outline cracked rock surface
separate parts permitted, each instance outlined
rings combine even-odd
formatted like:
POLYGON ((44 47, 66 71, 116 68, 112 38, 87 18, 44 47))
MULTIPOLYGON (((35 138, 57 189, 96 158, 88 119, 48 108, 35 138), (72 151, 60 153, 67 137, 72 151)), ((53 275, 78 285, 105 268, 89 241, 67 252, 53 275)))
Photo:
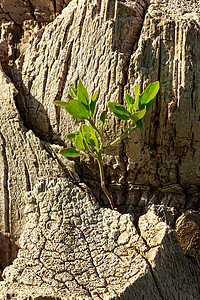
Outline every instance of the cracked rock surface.
POLYGON ((187 261, 178 241, 176 233, 167 226, 157 215, 154 207, 139 219, 139 228, 141 235, 139 235, 133 223, 133 218, 127 214, 123 215, 109 209, 100 208, 96 201, 83 190, 67 180, 61 179, 47 179, 36 185, 31 192, 26 193, 26 201, 27 205, 25 211, 27 218, 25 229, 20 239, 20 247, 17 257, 10 266, 4 270, 3 277, 5 282, 1 285, 0 298, 10 293, 15 286, 15 297, 24 297, 27 291, 20 291, 20 286, 30 286, 30 296, 34 291, 33 287, 37 286, 42 290, 50 291, 49 295, 54 295, 62 299, 117 299, 118 296, 122 299, 168 299, 199 299, 200 295, 187 261))
MULTIPOLYGON (((25 128, 17 110, 14 99, 17 91, 13 84, 0 67, 0 85, 1 89, 0 98, 0 112, 1 110, 0 122, 0 208, 1 212, 0 225, 1 232, 0 237, 0 263, 3 268, 10 263, 16 255, 17 247, 17 242, 25 226, 24 210, 25 206, 24 197, 24 193, 31 190, 34 185, 44 177, 63 177, 70 176, 67 170, 73 174, 73 165, 65 160, 65 166, 62 166, 62 157, 59 161, 56 154, 57 150, 47 143, 43 143, 34 135, 32 131, 25 128)), ((75 180, 78 180, 75 173, 75 180)))
MULTIPOLYGON (((67 143, 66 132, 73 132, 79 128, 79 123, 63 110, 53 105, 54 99, 66 101, 69 99, 68 89, 69 85, 75 86, 80 77, 91 94, 98 89, 100 93, 96 115, 98 119, 102 110, 106 109, 108 101, 124 102, 124 91, 133 94, 135 84, 139 83, 143 90, 149 82, 159 80, 161 85, 160 93, 154 103, 151 113, 145 117, 144 131, 136 131, 117 147, 108 153, 106 174, 110 185, 109 189, 113 194, 118 206, 124 210, 138 215, 149 205, 158 203, 175 208, 176 213, 184 209, 191 209, 198 210, 200 193, 199 170, 199 106, 198 102, 199 88, 198 82, 199 74, 198 64, 199 60, 199 32, 198 5, 191 1, 187 1, 187 10, 184 1, 161 1, 157 2, 139 1, 102 1, 72 0, 56 19, 45 27, 34 34, 29 42, 26 52, 21 55, 12 68, 12 78, 19 92, 17 96, 17 104, 27 126, 33 130, 36 135, 48 141, 59 143, 58 138, 67 143)), ((81 161, 79 170, 84 180, 95 190, 97 171, 96 166, 87 167, 85 162, 81 161)), ((118 135, 123 129, 123 123, 115 119, 112 113, 108 112, 108 121, 106 125, 107 140, 118 135)))
MULTIPOLYGON (((92 94, 98 88, 100 92, 98 103, 97 117, 107 107, 108 101, 113 100, 122 101, 124 88, 126 82, 128 62, 133 49, 136 45, 143 22, 144 17, 149 1, 103 1, 73 0, 52 23, 48 24, 42 34, 37 35, 31 39, 30 44, 25 54, 18 59, 12 71, 12 77, 19 92, 17 99, 18 106, 28 127, 32 128, 37 135, 46 140, 57 142, 58 136, 66 142, 66 132, 77 130, 80 124, 64 111, 54 107, 53 100, 60 99, 64 101, 69 100, 68 89, 69 85, 76 85, 79 76, 92 94)), ((114 183, 118 184, 119 196, 124 187, 119 184, 124 183, 125 166, 121 162, 123 146, 116 147, 115 159, 112 155, 108 156, 108 163, 112 162, 115 166, 113 173, 114 183)), ((118 127, 122 130, 122 125, 115 120, 113 114, 109 113, 108 119, 110 120, 106 130, 108 138, 115 135, 118 127)), ((94 179, 96 175, 96 168, 92 167, 89 172, 82 161, 81 167, 85 178, 91 178, 93 168, 94 179)))
MULTIPOLYGON (((3 272, 4 281, 0 283, 0 299, 23 299, 45 297, 49 299, 126 299, 199 299, 199 228, 200 191, 199 170, 200 163, 199 108, 199 3, 192 1, 166 1, 120 0, 114 1, 102 0, 40 1, 36 0, 18 1, 0 1, 0 64, 0 182, 0 271, 9 265, 3 272), (83 159, 74 162, 60 156, 59 149, 67 144, 66 134, 79 128, 80 124, 64 111, 54 106, 53 100, 69 100, 68 85, 76 85, 80 77, 91 93, 98 89, 100 93, 97 105, 96 118, 107 106, 108 101, 123 102, 125 92, 132 92, 137 82, 143 90, 151 81, 160 80, 161 89, 150 113, 145 118, 144 131, 137 131, 109 152, 106 161, 106 181, 120 211, 132 214, 122 214, 98 207, 97 200, 105 201, 101 193, 96 165, 83 159), (187 254, 193 254, 189 261, 184 255, 175 232, 166 225, 164 221, 176 228, 183 248, 187 254), (91 188, 96 200, 91 195, 89 189, 79 181, 84 181, 91 188)), ((123 129, 123 124, 108 112, 108 121, 106 125, 107 139, 117 136, 123 129)))
POLYGON ((34 20, 38 22, 49 22, 56 14, 60 13, 63 8, 71 1, 69 0, 52 0, 54 1, 48 0, 9 0, 3 1, 5 0, 0 0, 0 22, 3 21, 13 21, 16 25, 20 25, 22 24, 24 20, 28 20, 30 19, 34 20))

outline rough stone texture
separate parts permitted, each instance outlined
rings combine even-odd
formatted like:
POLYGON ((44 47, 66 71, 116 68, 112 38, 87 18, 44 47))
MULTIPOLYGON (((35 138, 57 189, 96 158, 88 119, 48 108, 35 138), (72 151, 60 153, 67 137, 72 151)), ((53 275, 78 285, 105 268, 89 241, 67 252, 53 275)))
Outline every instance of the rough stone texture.
MULTIPOLYGON (((63 8, 67 6, 70 0, 47 0, 43 1, 37 0, 0 0, 0 36, 3 41, 7 43, 7 62, 2 64, 6 72, 10 75, 10 68, 13 64, 15 59, 20 55, 21 55, 25 52, 29 38, 34 36, 34 32, 43 30, 46 24, 47 24, 54 19, 61 12, 63 8)), ((0 61, 2 62, 1 55, 0 56, 0 61)), ((0 53, 1 54, 1 48, 0 53)))
POLYGON ((52 291, 61 299, 118 299, 154 299, 199 299, 200 296, 195 278, 190 271, 187 260, 180 246, 176 233, 167 226, 157 215, 159 208, 153 207, 144 215, 140 217, 139 224, 140 236, 133 223, 133 219, 129 214, 122 215, 118 212, 99 207, 94 198, 88 195, 83 189, 76 186, 67 180, 61 179, 48 179, 35 186, 32 191, 26 194, 26 209, 27 221, 25 229, 20 239, 20 249, 16 258, 10 266, 5 269, 3 275, 5 282, 0 297, 12 292, 12 283, 18 283, 19 285, 30 286, 30 293, 35 286, 52 291))
MULTIPOLYGON (((76 85, 79 76, 92 94, 97 88, 100 93, 96 115, 106 108, 108 101, 113 100, 123 102, 124 90, 132 93, 134 85, 138 82, 143 90, 150 81, 160 80, 161 90, 155 102, 151 113, 145 119, 145 130, 141 132, 135 132, 125 141, 109 153, 106 162, 108 166, 106 170, 110 190, 113 194, 118 206, 123 210, 139 215, 144 208, 153 203, 159 203, 173 208, 177 211, 184 208, 198 209, 200 196, 199 187, 199 144, 200 140, 198 127, 199 117, 198 101, 199 55, 198 48, 199 38, 198 15, 199 9, 197 4, 187 1, 187 7, 188 11, 192 10, 193 14, 186 13, 184 1, 170 1, 152 2, 145 15, 149 3, 140 1, 101 1, 73 0, 52 23, 46 26, 44 30, 32 38, 25 55, 21 56, 16 63, 12 72, 15 84, 19 91, 17 98, 17 103, 26 124, 40 137, 49 141, 58 143, 58 135, 65 142, 66 133, 77 129, 80 125, 64 111, 54 107, 52 102, 56 99, 61 99, 65 101, 69 99, 68 90, 69 85, 76 85)), ((97 178, 97 170, 93 164, 88 168, 82 160, 79 171, 85 181, 95 190, 96 183, 92 178, 97 178)), ((113 114, 108 113, 109 120, 106 129, 108 139, 117 135, 123 129, 123 123, 113 118, 113 114)))
MULTIPOLYGON (((188 188, 191 184, 199 186, 199 131, 199 87, 198 83, 200 75, 198 65, 200 55, 198 49, 199 36, 200 34, 197 13, 199 13, 199 6, 193 2, 188 1, 187 4, 188 11, 193 10, 192 16, 185 11, 184 1, 174 2, 168 2, 164 1, 158 4, 153 2, 150 6, 144 22, 137 51, 131 57, 129 73, 129 80, 130 84, 136 80, 144 86, 150 81, 159 80, 161 84, 161 89, 158 97, 154 104, 152 113, 146 119, 146 128, 143 135, 144 142, 140 141, 143 151, 141 152, 141 162, 138 167, 137 178, 137 182, 155 185, 155 186, 164 185, 167 183, 175 183, 180 185, 180 190, 176 193, 183 194, 182 188, 188 188), (173 9, 172 5, 176 5, 173 9), (179 8, 178 13, 176 8, 179 8)), ((127 151, 128 156, 132 166, 136 162, 131 151, 127 151)), ((129 177, 131 178, 136 170, 130 170, 129 177)))
MULTIPOLYGON (((191 1, 166 1, 152 2, 144 1, 73 0, 64 2, 26 1, 22 9, 22 1, 1 1, 0 16, 1 31, 0 50, 0 61, 3 67, 0 72, 0 270, 9 264, 16 255, 20 237, 25 227, 25 192, 31 192, 27 194, 28 205, 26 211, 29 220, 21 240, 21 248, 13 265, 4 271, 5 282, 1 284, 3 297, 28 298, 27 293, 34 298, 44 295, 46 289, 49 297, 55 297, 55 289, 64 299, 72 292, 83 298, 114 297, 119 294, 122 299, 149 297, 157 299, 199 299, 200 273, 197 259, 186 260, 174 234, 161 220, 173 226, 181 213, 186 213, 178 219, 177 228, 183 247, 187 243, 186 235, 190 234, 190 241, 195 241, 195 249, 199 249, 199 243, 187 224, 191 222, 189 209, 198 211, 200 206, 199 169, 199 83, 199 4, 191 1), (86 187, 74 185, 63 178, 70 178, 76 182, 80 181, 72 163, 59 156, 57 144, 64 146, 67 132, 78 129, 79 123, 51 103, 56 99, 68 100, 68 85, 76 85, 80 76, 90 93, 100 89, 98 102, 97 117, 111 99, 122 103, 125 90, 132 92, 136 82, 144 89, 150 81, 160 80, 161 89, 150 114, 145 118, 145 131, 136 132, 109 153, 106 170, 110 190, 120 210, 131 213, 136 224, 139 219, 140 236, 134 226, 132 217, 99 208, 84 191, 86 187), (60 201, 71 207, 72 214, 60 224, 63 215, 68 215, 60 201), (55 243, 63 237, 67 241, 56 246, 65 248, 65 256, 55 247, 55 243), (76 249, 81 258, 71 260, 69 249, 76 249), (145 216, 139 217, 153 204, 161 204, 160 209, 148 211, 145 216), (69 4, 54 21, 47 25, 65 5, 69 4), (4 75, 3 70, 9 75, 15 85, 4 75), (36 283, 41 289, 31 288, 36 283), (52 266, 58 266, 56 275, 52 266), (92 220, 88 212, 94 214, 92 220), (67 246, 70 240, 72 248, 67 246), (72 197, 77 199, 70 203, 72 197), (67 225, 68 231, 62 229, 67 225), (51 181, 45 179, 54 177, 51 181), (138 241, 131 244, 134 239, 138 241)), ((98 183, 98 173, 93 161, 86 167, 85 160, 75 162, 80 177, 91 186, 97 200, 103 200, 98 183)), ((108 139, 119 134, 124 125, 108 112, 109 121, 106 125, 108 139)))
POLYGON ((65 159, 65 167, 61 164, 62 158, 59 163, 56 153, 58 149, 40 141, 31 130, 27 130, 24 126, 15 105, 14 96, 17 92, 14 86, 11 82, 9 78, 5 75, 0 66, 0 85, 1 89, 0 98, 0 109, 1 113, 0 120, 0 212, 1 210, 0 219, 0 264, 4 267, 13 260, 13 256, 15 256, 17 248, 15 244, 23 230, 25 225, 24 212, 25 203, 24 202, 24 193, 32 189, 33 185, 40 181, 43 176, 60 177, 66 177, 67 171, 67 167, 73 174, 73 165, 70 166, 65 159))
POLYGON ((22 284, 14 283, 8 283, 1 281, 0 284, 1 291, 0 292, 0 299, 3 300, 11 299, 14 300, 37 300, 41 299, 48 300, 60 300, 60 299, 56 294, 52 288, 48 286, 48 288, 46 287, 43 288, 39 287, 26 286, 22 284))
POLYGON ((199 4, 192 1, 155 1, 150 5, 144 22, 136 52, 131 56, 128 80, 130 84, 128 88, 132 90, 134 81, 144 86, 155 80, 159 80, 161 84, 160 92, 153 106, 152 113, 146 116, 145 129, 126 142, 126 151, 128 158, 128 171, 127 181, 143 185, 151 186, 150 191, 146 193, 146 203, 159 203, 179 209, 193 209, 198 210, 200 206, 199 181, 200 177, 199 172, 200 161, 199 144, 200 140, 199 133, 199 64, 200 54, 198 44, 200 39, 199 22, 199 4))
POLYGON ((13 77, 17 78, 16 84, 20 92, 18 99, 20 107, 24 114, 26 122, 38 134, 47 139, 52 135, 44 121, 43 123, 39 122, 34 119, 35 114, 41 111, 36 109, 41 104, 39 108, 44 106, 51 125, 64 139, 66 131, 78 126, 68 115, 68 122, 66 122, 66 113, 56 110, 52 102, 59 97, 66 100, 69 96, 67 91, 70 84, 76 84, 78 77, 81 77, 91 93, 96 89, 100 89, 101 96, 99 102, 100 109, 105 108, 108 101, 122 96, 122 85, 125 79, 123 69, 127 66, 127 62, 133 46, 138 38, 138 34, 141 28, 145 10, 147 6, 144 2, 127 2, 116 1, 115 6, 113 1, 83 1, 71 1, 68 6, 56 20, 47 26, 42 36, 38 36, 33 40, 22 61, 20 59, 17 65, 13 77), (29 118, 30 113, 34 118, 29 118), (21 81, 22 87, 18 86, 21 81), (31 112, 29 108, 31 102, 31 112))
POLYGON ((176 223, 176 227, 175 227, 178 234, 181 245, 187 255, 200 259, 200 212, 191 211, 187 211, 187 212, 183 214, 177 219, 176 223))
POLYGON ((0 22, 8 21, 12 21, 17 25, 22 25, 23 21, 32 19, 38 22, 48 22, 54 18, 56 14, 60 13, 63 8, 71 1, 69 0, 53 0, 55 1, 47 0, 0 0, 0 22))

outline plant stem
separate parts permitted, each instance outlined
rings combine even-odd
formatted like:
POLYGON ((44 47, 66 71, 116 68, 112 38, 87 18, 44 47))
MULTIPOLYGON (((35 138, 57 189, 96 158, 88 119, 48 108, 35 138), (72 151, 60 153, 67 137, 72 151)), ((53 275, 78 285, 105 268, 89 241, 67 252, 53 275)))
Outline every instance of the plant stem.
POLYGON ((103 148, 103 150, 105 150, 109 148, 117 143, 128 136, 128 134, 129 134, 138 127, 135 125, 134 127, 134 124, 131 124, 124 132, 124 133, 110 144, 103 148))
POLYGON ((105 177, 103 165, 102 160, 101 153, 100 156, 99 154, 97 158, 96 156, 96 159, 98 162, 100 172, 101 186, 103 191, 107 197, 110 203, 111 207, 113 210, 117 210, 117 208, 116 208, 112 197, 109 193, 105 185, 105 177))
POLYGON ((95 125, 92 119, 90 119, 88 120, 91 125, 95 130, 98 134, 100 138, 101 144, 103 144, 103 138, 101 133, 95 125))

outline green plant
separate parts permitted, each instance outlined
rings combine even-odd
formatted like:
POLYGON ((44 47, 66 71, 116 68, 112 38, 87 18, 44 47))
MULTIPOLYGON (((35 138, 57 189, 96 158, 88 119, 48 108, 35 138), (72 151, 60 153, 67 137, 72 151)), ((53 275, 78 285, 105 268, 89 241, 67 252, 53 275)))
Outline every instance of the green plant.
POLYGON ((122 135, 109 144, 106 143, 104 136, 104 128, 106 117, 105 111, 100 114, 100 120, 96 123, 94 117, 95 107, 98 96, 98 91, 96 91, 90 100, 87 90, 83 85, 81 80, 79 80, 78 88, 76 89, 70 85, 69 89, 69 93, 72 99, 67 102, 60 101, 58 100, 54 101, 55 105, 65 108, 72 116, 78 119, 84 120, 84 124, 82 124, 80 130, 74 133, 69 133, 67 136, 68 140, 74 144, 75 148, 65 148, 60 151, 61 154, 67 157, 77 157, 82 154, 94 158, 98 163, 100 172, 101 186, 110 203, 112 209, 116 209, 113 200, 106 187, 103 163, 103 159, 107 149, 118 143, 120 141, 128 136, 135 128, 143 129, 143 124, 142 120, 147 111, 149 111, 152 105, 153 100, 159 89, 159 81, 150 84, 141 95, 139 85, 136 85, 135 90, 135 100, 128 94, 125 95, 126 107, 116 102, 109 102, 108 106, 113 113, 120 119, 125 121, 126 123, 125 129, 122 135))

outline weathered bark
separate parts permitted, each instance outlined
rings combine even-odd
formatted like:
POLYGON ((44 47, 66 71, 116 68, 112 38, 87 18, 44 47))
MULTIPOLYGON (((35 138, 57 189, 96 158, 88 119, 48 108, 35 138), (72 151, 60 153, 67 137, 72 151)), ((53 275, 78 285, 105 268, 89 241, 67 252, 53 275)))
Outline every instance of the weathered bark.
MULTIPOLYGON (((65 101, 69 99, 68 90, 69 85, 76 85, 79 77, 84 81, 90 93, 97 89, 101 92, 98 102, 97 118, 102 110, 106 108, 108 101, 113 100, 123 102, 124 90, 132 92, 134 86, 138 81, 143 89, 151 81, 159 80, 161 84, 160 94, 154 104, 151 115, 146 117, 144 132, 133 132, 132 136, 115 148, 107 160, 107 174, 110 178, 110 189, 114 194, 117 204, 133 213, 139 213, 138 207, 142 208, 150 203, 162 203, 177 209, 190 208, 197 209, 199 194, 198 188, 199 182, 199 163, 198 102, 198 72, 199 51, 198 53, 199 31, 195 13, 192 19, 190 15, 181 15, 185 8, 183 4, 179 5, 179 12, 175 14, 178 4, 165 2, 158 4, 151 4, 145 17, 148 2, 135 1, 127 2, 116 1, 114 5, 111 1, 91 2, 73 0, 57 19, 46 27, 43 34, 39 33, 32 41, 25 55, 20 58, 13 71, 13 79, 19 91, 17 98, 17 103, 25 122, 37 135, 46 140, 58 143, 58 134, 66 143, 66 132, 74 131, 80 125, 64 111, 54 107, 52 102, 56 99, 61 99, 65 101), (144 202, 140 201, 143 196, 144 202)), ((123 122, 119 122, 109 113, 109 121, 107 125, 107 136, 109 140, 118 134, 123 129, 123 122)), ((82 162, 81 167, 84 179, 94 185, 91 177, 96 177, 96 168, 88 169, 82 162)), ((193 11, 199 12, 194 6, 193 11)), ((193 5, 188 2, 188 6, 193 5)))
MULTIPOLYGON (((65 161, 65 166, 62 166, 62 159, 59 161, 56 154, 56 146, 54 152, 51 146, 41 142, 33 133, 32 131, 25 128, 17 110, 15 105, 14 96, 17 92, 14 86, 0 68, 0 85, 1 89, 0 98, 0 109, 1 113, 0 120, 0 166, 1 170, 0 175, 0 207, 1 211, 0 228, 1 232, 0 239, 0 264, 4 267, 10 263, 16 255, 17 248, 15 244, 19 238, 25 226, 24 211, 25 204, 24 199, 24 193, 31 190, 35 184, 45 177, 66 177, 67 172, 66 165, 67 161, 65 161)), ((71 174, 73 174, 73 165, 67 169, 72 169, 71 174)))
POLYGON ((30 286, 29 296, 31 292, 31 287, 38 286, 42 289, 53 291, 58 298, 65 299, 118 299, 157 299, 199 299, 200 296, 195 278, 190 271, 188 262, 180 246, 176 233, 163 222, 161 218, 165 212, 161 207, 152 207, 147 214, 140 217, 138 226, 139 230, 135 228, 132 217, 128 214, 122 215, 118 212, 99 207, 95 200, 82 189, 63 179, 48 179, 35 186, 33 190, 26 194, 27 206, 25 210, 27 217, 26 227, 20 239, 20 249, 17 256, 12 265, 6 268, 3 274, 4 280, 0 296, 12 292, 12 283, 19 283, 18 287, 14 285, 16 297, 20 291, 20 285, 30 286))
MULTIPOLYGON (((199 84, 199 9, 195 3, 187 1, 187 8, 194 13, 185 13, 185 2, 162 1, 157 3, 145 1, 72 0, 68 1, 27 1, 27 6, 21 7, 21 1, 15 1, 20 13, 15 15, 10 1, 2 1, 0 11, 1 32, 0 51, 0 61, 3 67, 0 71, 0 176, 0 264, 4 268, 17 256, 12 265, 4 271, 5 282, 1 284, 1 299, 16 292, 16 297, 24 299, 31 296, 36 298, 40 296, 83 299, 108 299, 119 297, 125 299, 199 299, 199 239, 198 222, 190 219, 191 211, 197 217, 200 204, 199 173, 199 84), (133 217, 101 208, 96 204, 84 185, 79 184, 79 178, 74 169, 74 163, 58 155, 59 147, 67 144, 66 134, 79 128, 80 124, 64 111, 54 106, 53 101, 57 99, 69 100, 68 86, 77 84, 78 78, 82 79, 91 95, 97 88, 100 92, 96 114, 97 119, 111 99, 123 103, 126 90, 132 92, 136 82, 144 89, 150 81, 160 80, 161 89, 150 114, 145 118, 144 132, 137 131, 108 153, 106 172, 110 190, 121 212, 130 212, 133 217), (159 208, 171 227, 176 226, 183 248, 195 251, 195 256, 189 261, 184 256, 175 233, 159 217, 159 208), (149 211, 144 216, 140 217, 153 204, 165 205, 149 211), (139 230, 134 226, 139 218, 139 230), (190 233, 190 239, 184 238, 190 233)), ((104 200, 98 182, 97 166, 92 162, 76 161, 76 169, 82 181, 88 183, 97 199, 104 200)), ((112 139, 123 130, 123 122, 118 121, 108 111, 107 140, 112 139)))
POLYGON ((57 0, 53 1, 49 0, 24 0, 26 1, 20 0, 0 0, 0 22, 4 23, 6 21, 10 21, 14 22, 14 24, 18 25, 22 25, 25 20, 33 20, 39 22, 50 22, 56 15, 60 13, 63 8, 71 1, 69 0, 57 0))

